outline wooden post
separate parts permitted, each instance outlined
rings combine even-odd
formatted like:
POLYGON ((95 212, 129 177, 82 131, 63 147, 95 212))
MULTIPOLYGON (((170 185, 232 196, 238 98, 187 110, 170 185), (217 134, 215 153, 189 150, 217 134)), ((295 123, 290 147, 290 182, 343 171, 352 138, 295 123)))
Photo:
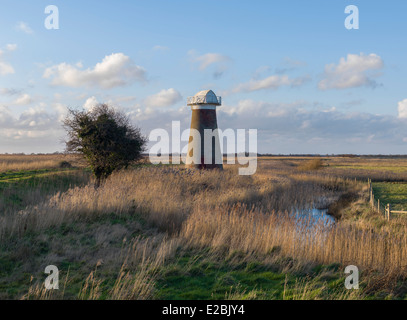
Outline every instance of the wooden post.
POLYGON ((386 205, 385 214, 385 220, 386 218, 389 222, 390 218, 391 210, 391 206, 389 203, 386 205))
POLYGON ((374 195, 372 191, 371 192, 371 205, 373 209, 374 207, 374 195))
POLYGON ((391 204, 387 205, 389 206, 388 215, 388 221, 390 221, 391 211, 391 204))
POLYGON ((367 184, 368 182, 369 194, 369 202, 370 200, 370 180, 368 177, 368 181, 367 184))
POLYGON ((377 209, 380 214, 380 199, 378 199, 378 202, 377 209))

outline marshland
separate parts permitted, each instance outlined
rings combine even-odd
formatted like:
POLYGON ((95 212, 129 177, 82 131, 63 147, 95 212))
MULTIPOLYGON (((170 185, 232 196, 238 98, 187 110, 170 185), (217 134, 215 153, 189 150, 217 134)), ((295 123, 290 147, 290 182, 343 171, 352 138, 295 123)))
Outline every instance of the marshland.
POLYGON ((406 207, 407 158, 398 157, 259 157, 257 172, 251 176, 237 175, 238 166, 225 165, 223 171, 186 169, 181 165, 151 165, 147 160, 114 174, 99 188, 94 188, 94 179, 85 162, 73 155, 54 154, 50 155, 0 155, 0 299, 403 299, 407 298, 407 219, 401 214, 386 220, 383 214, 370 206, 367 179, 372 179, 375 196, 400 208, 406 207), (60 279, 59 290, 44 290, 44 270, 47 265, 57 265, 60 279), (344 285, 346 275, 343 270, 350 264, 360 269, 360 289, 348 291, 344 285), (326 213, 330 219, 319 219, 326 213))

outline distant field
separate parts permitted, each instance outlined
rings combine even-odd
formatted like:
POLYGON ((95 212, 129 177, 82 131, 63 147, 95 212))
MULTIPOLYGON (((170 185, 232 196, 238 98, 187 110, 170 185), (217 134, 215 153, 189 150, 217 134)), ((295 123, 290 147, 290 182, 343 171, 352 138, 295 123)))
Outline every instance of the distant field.
MULTIPOLYGON (((322 161, 324 174, 328 174, 343 177, 347 177, 351 179, 366 180, 371 179, 374 181, 392 181, 407 182, 407 159, 398 157, 378 158, 352 157, 345 157, 325 156, 320 158, 322 161)), ((306 162, 316 158, 317 157, 301 157, 285 156, 271 157, 268 156, 264 157, 259 157, 257 162, 270 166, 282 167, 282 166, 294 168, 297 167, 306 162)))
POLYGON ((6 155, 2 154, 4 155, 0 155, 0 174, 9 171, 21 171, 32 170, 51 169, 60 168, 62 161, 66 161, 75 166, 83 166, 84 162, 78 156, 72 155, 57 154, 35 155, 6 155))
POLYGON ((387 160, 388 161, 383 163, 377 162, 345 163, 344 164, 338 163, 332 163, 332 167, 351 170, 366 170, 385 171, 389 171, 397 173, 407 172, 407 160, 406 162, 398 160, 393 161, 387 160))

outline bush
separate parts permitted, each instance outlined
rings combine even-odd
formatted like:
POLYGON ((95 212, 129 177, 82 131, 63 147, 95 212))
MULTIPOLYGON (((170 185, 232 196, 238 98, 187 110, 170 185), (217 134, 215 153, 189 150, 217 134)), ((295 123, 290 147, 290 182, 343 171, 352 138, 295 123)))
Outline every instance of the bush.
POLYGON ((99 104, 88 110, 77 111, 70 108, 68 116, 64 119, 64 126, 68 133, 69 140, 66 143, 67 151, 82 154, 87 160, 96 179, 95 187, 99 187, 102 181, 106 180, 114 171, 127 167, 133 162, 137 161, 141 158, 141 154, 145 149, 147 138, 142 135, 139 128, 132 125, 127 115, 105 104, 99 104))
POLYGON ((72 166, 70 162, 66 161, 61 161, 59 164, 59 168, 72 168, 72 166))
POLYGON ((319 158, 315 158, 317 159, 314 159, 307 161, 304 163, 298 166, 298 170, 303 171, 317 170, 321 168, 323 165, 322 160, 319 158))

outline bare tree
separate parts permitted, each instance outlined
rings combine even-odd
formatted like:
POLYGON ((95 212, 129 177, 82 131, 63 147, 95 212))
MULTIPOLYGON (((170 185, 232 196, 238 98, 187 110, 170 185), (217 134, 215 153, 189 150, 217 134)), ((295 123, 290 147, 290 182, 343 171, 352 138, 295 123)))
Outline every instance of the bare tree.
POLYGON ((102 182, 116 170, 128 167, 129 164, 140 159, 145 147, 147 140, 141 133, 139 128, 132 126, 127 116, 123 113, 106 104, 99 104, 89 111, 69 109, 69 113, 63 122, 63 126, 67 130, 68 136, 66 143, 66 150, 69 152, 82 154, 88 162, 95 176, 96 180, 95 187, 99 187, 102 182))

